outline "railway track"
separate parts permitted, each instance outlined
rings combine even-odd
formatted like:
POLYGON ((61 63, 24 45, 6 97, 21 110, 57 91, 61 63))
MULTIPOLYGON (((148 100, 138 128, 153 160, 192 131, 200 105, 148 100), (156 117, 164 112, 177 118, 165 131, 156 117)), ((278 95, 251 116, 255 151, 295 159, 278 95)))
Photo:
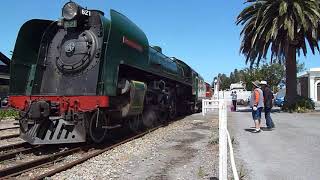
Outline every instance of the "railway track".
MULTIPOLYGON (((76 165, 84 162, 91 158, 110 150, 120 145, 133 140, 141 137, 163 126, 162 125, 146 131, 137 135, 132 136, 128 136, 115 141, 111 144, 99 145, 99 147, 96 145, 88 145, 80 147, 76 147, 62 152, 60 152, 41 158, 27 162, 22 163, 15 166, 10 167, 0 170, 0 178, 9 179, 20 175, 23 173, 42 167, 46 167, 52 165, 56 160, 60 160, 68 156, 82 151, 86 152, 90 149, 94 149, 84 155, 80 158, 76 160, 44 173, 32 179, 41 179, 52 176, 57 173, 64 171, 71 168, 76 165)), ((9 155, 3 158, 8 158, 14 155, 9 155)), ((25 149, 25 151, 31 151, 31 149, 29 150, 25 149)), ((21 149, 22 153, 24 151, 21 149)))
MULTIPOLYGON (((15 133, 15 134, 6 135, 4 136, 0 136, 0 140, 10 139, 13 138, 19 137, 19 133, 15 133)), ((2 133, 3 131, 12 130, 19 129, 19 126, 10 126, 12 127, 0 128, 0 132, 2 133)))
POLYGON ((38 150, 42 147, 44 146, 34 146, 28 145, 30 146, 19 147, 21 148, 12 149, 12 151, 6 152, 2 154, 0 154, 0 161, 3 161, 8 160, 14 158, 18 155, 21 154, 25 154, 38 150))
POLYGON ((21 174, 25 172, 27 172, 36 168, 51 164, 51 163, 60 158, 62 158, 77 152, 81 151, 84 148, 80 147, 76 147, 65 151, 60 152, 47 156, 41 158, 26 162, 18 164, 18 165, 10 167, 3 169, 0 170, 0 177, 5 179, 8 178, 12 178, 21 174))
POLYGON ((163 125, 156 127, 139 134, 116 143, 110 146, 104 148, 86 156, 60 167, 36 177, 33 179, 43 179, 43 178, 52 176, 57 173, 64 171, 84 162, 94 157, 112 149, 123 144, 133 140, 141 137, 163 126, 163 125))
POLYGON ((8 139, 15 138, 19 137, 19 134, 10 134, 12 135, 0 136, 0 140, 8 139))
POLYGON ((4 146, 0 147, 0 152, 2 152, 14 149, 23 147, 29 145, 29 144, 25 142, 20 142, 22 143, 18 143, 4 146))
POLYGON ((18 126, 14 126, 14 127, 0 128, 0 131, 9 130, 14 129, 18 129, 20 127, 18 126))

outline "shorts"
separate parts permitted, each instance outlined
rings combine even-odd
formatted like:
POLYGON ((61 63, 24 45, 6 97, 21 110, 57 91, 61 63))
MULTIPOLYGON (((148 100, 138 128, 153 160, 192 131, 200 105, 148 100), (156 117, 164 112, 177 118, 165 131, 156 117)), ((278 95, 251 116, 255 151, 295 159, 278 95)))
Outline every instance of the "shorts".
POLYGON ((259 108, 255 111, 252 110, 252 116, 253 120, 260 120, 261 118, 261 113, 263 108, 261 107, 259 108))

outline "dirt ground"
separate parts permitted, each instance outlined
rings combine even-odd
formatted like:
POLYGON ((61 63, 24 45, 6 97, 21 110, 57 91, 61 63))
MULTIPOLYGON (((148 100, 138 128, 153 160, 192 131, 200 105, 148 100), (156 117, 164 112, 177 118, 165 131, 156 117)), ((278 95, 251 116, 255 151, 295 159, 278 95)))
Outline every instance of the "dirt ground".
POLYGON ((218 145, 214 145, 209 142, 212 135, 213 127, 217 127, 217 121, 208 117, 204 118, 198 114, 188 118, 191 125, 190 127, 186 127, 182 133, 176 136, 168 137, 167 141, 158 147, 157 155, 159 155, 152 159, 146 155, 145 160, 138 164, 135 164, 126 171, 130 176, 124 174, 120 179, 124 178, 129 179, 133 178, 138 179, 207 179, 211 177, 218 177, 218 145))

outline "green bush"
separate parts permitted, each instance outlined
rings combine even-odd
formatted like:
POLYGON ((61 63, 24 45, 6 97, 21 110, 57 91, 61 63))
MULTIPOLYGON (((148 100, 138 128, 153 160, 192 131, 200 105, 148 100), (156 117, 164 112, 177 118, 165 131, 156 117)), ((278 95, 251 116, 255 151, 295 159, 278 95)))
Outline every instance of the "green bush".
POLYGON ((301 96, 297 96, 295 99, 295 103, 291 105, 288 105, 288 104, 285 100, 284 105, 282 108, 282 110, 290 112, 296 112, 301 113, 310 111, 315 109, 315 104, 312 99, 301 96))
POLYGON ((0 109, 0 120, 8 117, 12 117, 14 118, 18 117, 19 113, 19 112, 13 109, 0 109))

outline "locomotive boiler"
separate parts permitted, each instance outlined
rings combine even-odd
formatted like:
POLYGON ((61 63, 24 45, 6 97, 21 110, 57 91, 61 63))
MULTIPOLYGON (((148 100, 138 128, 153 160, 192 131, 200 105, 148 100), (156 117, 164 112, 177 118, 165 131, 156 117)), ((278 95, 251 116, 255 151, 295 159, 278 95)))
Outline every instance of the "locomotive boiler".
POLYGON ((110 10, 110 19, 105 18, 103 11, 85 9, 74 2, 67 2, 62 9, 62 18, 57 21, 34 19, 27 22, 22 26, 18 34, 12 58, 10 73, 10 95, 9 100, 10 106, 20 111, 20 137, 32 144, 46 144, 75 143, 89 141, 99 143, 103 141, 110 130, 123 126, 127 126, 133 131, 138 131, 142 128, 148 128, 167 121, 177 116, 192 113, 200 110, 200 100, 206 96, 205 83, 198 73, 181 60, 174 58, 170 58, 163 54, 161 48, 156 46, 151 47, 146 36, 142 30, 125 16, 114 10, 110 10))

